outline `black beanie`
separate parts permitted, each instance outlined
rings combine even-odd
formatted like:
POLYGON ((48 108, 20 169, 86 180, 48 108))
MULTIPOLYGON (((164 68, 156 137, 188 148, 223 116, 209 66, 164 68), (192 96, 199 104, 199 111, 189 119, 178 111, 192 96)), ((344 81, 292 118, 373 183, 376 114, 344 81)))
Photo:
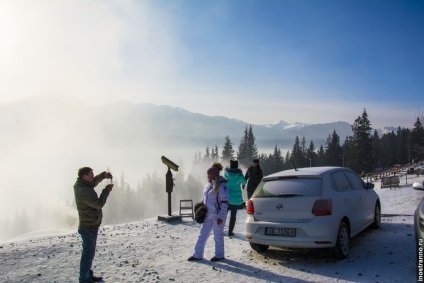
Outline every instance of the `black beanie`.
POLYGON ((238 168, 238 161, 236 160, 230 160, 230 168, 234 168, 234 169, 238 168))
POLYGON ((253 162, 259 164, 259 159, 255 158, 254 160, 253 158, 253 162))

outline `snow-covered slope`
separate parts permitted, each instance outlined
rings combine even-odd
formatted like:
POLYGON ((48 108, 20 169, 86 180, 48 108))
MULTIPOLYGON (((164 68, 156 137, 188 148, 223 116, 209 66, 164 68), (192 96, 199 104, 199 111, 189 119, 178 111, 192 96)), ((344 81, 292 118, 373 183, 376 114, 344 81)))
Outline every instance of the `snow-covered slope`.
MULTIPOLYGON (((243 236, 245 211, 239 211, 234 238, 225 238, 226 259, 220 262, 210 262, 209 258, 213 257, 213 241, 212 236, 208 242, 204 260, 197 262, 188 262, 187 259, 191 254, 200 226, 187 217, 182 222, 168 223, 151 219, 123 225, 102 227, 99 233, 97 251, 94 263, 95 272, 104 277, 104 282, 112 283, 121 282, 300 282, 414 282, 416 277, 414 236, 413 229, 413 214, 424 193, 410 188, 413 182, 424 182, 424 177, 408 176, 407 184, 405 177, 401 176, 401 186, 397 189, 380 189, 379 181, 375 185, 375 189, 381 198, 383 216, 381 229, 376 230, 368 229, 353 239, 351 257, 341 261, 335 260, 327 250, 282 249, 270 248, 268 252, 261 254, 253 251, 243 236)), ((79 235, 74 232, 69 234, 58 234, 51 236, 40 235, 17 239, 0 244, 0 266, 1 282, 77 282, 81 243, 79 235)))

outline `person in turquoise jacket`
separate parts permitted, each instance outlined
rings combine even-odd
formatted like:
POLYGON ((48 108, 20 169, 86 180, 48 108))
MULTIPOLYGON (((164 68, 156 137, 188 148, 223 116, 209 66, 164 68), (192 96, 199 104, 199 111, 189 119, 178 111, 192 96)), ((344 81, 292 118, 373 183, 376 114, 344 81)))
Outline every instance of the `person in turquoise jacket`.
POLYGON ((246 180, 241 169, 238 168, 238 160, 230 160, 230 168, 225 168, 224 177, 228 180, 227 185, 229 192, 229 200, 228 209, 230 213, 229 229, 228 236, 233 236, 234 234, 233 232, 236 221, 237 210, 242 207, 243 200, 241 186, 246 185, 246 180))

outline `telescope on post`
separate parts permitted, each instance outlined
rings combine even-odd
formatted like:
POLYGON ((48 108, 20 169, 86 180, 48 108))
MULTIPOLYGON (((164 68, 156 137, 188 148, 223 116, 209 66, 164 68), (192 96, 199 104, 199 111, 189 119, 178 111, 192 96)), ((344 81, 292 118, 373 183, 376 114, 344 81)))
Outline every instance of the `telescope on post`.
POLYGON ((164 164, 168 166, 168 170, 170 168, 174 170, 174 171, 178 171, 178 167, 180 167, 173 162, 164 156, 162 156, 161 159, 164 164))
POLYGON ((168 215, 166 216, 158 216, 158 220, 163 220, 168 222, 177 220, 181 220, 181 216, 179 215, 172 215, 171 212, 171 194, 173 190, 174 185, 173 178, 171 171, 171 169, 175 171, 178 171, 179 166, 164 156, 162 156, 161 159, 164 164, 167 165, 168 169, 166 175, 166 191, 168 194, 168 215))

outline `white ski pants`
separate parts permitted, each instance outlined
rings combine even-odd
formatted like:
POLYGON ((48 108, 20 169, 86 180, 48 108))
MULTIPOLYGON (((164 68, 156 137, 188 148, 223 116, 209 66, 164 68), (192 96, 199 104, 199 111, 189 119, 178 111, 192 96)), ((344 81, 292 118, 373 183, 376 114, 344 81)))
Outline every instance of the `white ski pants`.
POLYGON ((224 230, 226 219, 225 217, 220 225, 217 224, 217 216, 213 215, 212 217, 208 216, 205 220, 201 227, 197 241, 194 250, 193 257, 201 259, 204 257, 204 252, 207 241, 212 231, 213 231, 215 246, 215 252, 214 256, 218 258, 224 258, 224 230))

